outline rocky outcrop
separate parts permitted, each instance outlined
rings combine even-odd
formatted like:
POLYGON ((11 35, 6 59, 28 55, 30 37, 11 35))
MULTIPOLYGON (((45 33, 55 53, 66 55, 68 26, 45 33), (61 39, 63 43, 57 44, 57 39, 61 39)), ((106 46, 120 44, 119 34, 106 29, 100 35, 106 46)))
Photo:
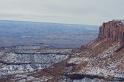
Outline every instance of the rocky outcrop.
POLYGON ((119 42, 117 41, 124 42, 124 21, 116 20, 112 20, 114 21, 111 21, 104 23, 103 24, 100 28, 98 38, 99 40, 106 39, 114 41, 115 41, 119 42))
MULTIPOLYGON (((113 21, 106 22, 101 25, 99 29, 99 33, 97 38, 93 41, 92 41, 89 43, 88 43, 86 47, 91 48, 89 49, 93 49, 92 50, 95 55, 95 56, 107 49, 111 46, 119 42, 120 44, 120 48, 116 51, 119 51, 124 48, 124 20, 111 20, 113 21)), ((85 49, 83 48, 81 47, 81 49, 85 49)))
MULTIPOLYGON (((82 76, 83 77, 87 77, 87 75, 91 76, 101 76, 106 80, 116 80, 118 81, 123 80, 124 82, 124 21, 120 20, 111 20, 113 21, 106 22, 101 26, 99 30, 99 34, 97 38, 85 46, 83 46, 80 48, 80 52, 76 52, 74 56, 70 58, 68 64, 73 65, 72 68, 72 70, 67 74, 75 78, 72 79, 79 79, 80 75, 83 80, 82 76), (72 61, 73 59, 73 63, 72 61), (87 53, 84 53, 85 52, 87 53), (75 76, 76 74, 76 77, 75 76)), ((98 78, 100 77, 96 77, 98 78)))

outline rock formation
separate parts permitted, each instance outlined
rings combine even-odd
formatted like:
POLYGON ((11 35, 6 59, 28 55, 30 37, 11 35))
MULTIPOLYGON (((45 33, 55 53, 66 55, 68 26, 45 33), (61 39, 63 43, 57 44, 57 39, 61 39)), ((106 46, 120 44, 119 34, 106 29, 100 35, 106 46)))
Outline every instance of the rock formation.
POLYGON ((120 80, 124 80, 124 47, 123 49, 124 45, 124 21, 120 20, 114 20, 110 21, 102 24, 104 25, 100 26, 99 33, 98 37, 93 41, 86 45, 85 48, 83 45, 80 49, 80 52, 76 52, 74 56, 69 59, 67 63, 70 65, 73 65, 72 71, 70 71, 69 76, 73 79, 75 79, 79 77, 95 76, 99 77, 103 76, 102 77, 107 80, 115 80, 113 79, 120 80), (80 57, 80 61, 79 59, 80 57), (76 78, 73 78, 74 77, 76 78))
POLYGON ((98 37, 100 40, 104 39, 108 39, 114 41, 119 41, 124 42, 124 21, 112 20, 114 21, 111 21, 104 23, 103 24, 100 28, 98 37))
MULTIPOLYGON (((87 47, 93 50, 93 51, 96 57, 97 54, 98 56, 98 54, 103 52, 104 50, 109 48, 110 46, 115 45, 113 44, 119 42, 120 46, 119 50, 120 48, 121 50, 124 46, 124 21, 122 20, 111 20, 113 21, 106 22, 101 25, 99 29, 99 33, 97 38, 93 41, 92 41, 88 44, 85 46, 87 47)), ((82 51, 84 47, 82 45, 81 49, 82 51)))

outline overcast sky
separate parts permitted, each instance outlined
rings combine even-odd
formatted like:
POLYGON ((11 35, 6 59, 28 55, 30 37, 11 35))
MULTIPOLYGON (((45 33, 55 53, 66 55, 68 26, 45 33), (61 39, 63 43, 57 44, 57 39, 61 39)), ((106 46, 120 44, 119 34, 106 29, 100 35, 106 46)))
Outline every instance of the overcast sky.
POLYGON ((0 20, 14 20, 29 21, 33 21, 50 22, 66 23, 77 24, 84 24, 95 25, 99 25, 104 21, 106 21, 114 19, 123 19, 124 17, 124 0, 0 0, 0 20))

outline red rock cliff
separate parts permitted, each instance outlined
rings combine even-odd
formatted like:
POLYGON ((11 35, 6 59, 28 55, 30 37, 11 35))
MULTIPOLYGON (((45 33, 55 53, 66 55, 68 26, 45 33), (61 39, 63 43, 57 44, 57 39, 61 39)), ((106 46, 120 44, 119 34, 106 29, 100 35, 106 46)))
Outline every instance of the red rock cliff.
POLYGON ((112 21, 111 21, 104 23, 103 24, 100 28, 98 38, 99 40, 106 39, 114 41, 119 41, 124 42, 124 21, 114 20, 112 21))

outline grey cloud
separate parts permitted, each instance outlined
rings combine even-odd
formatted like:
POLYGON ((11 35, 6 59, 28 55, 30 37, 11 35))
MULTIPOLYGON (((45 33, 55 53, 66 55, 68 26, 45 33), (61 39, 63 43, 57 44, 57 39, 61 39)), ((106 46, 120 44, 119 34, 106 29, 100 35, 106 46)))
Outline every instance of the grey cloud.
POLYGON ((38 21, 43 21, 54 22, 67 23, 84 24, 97 24, 97 25, 106 20, 117 19, 123 19, 124 13, 124 7, 123 9, 124 0, 0 0, 0 18, 1 20, 5 19, 12 20, 21 20, 38 21))

